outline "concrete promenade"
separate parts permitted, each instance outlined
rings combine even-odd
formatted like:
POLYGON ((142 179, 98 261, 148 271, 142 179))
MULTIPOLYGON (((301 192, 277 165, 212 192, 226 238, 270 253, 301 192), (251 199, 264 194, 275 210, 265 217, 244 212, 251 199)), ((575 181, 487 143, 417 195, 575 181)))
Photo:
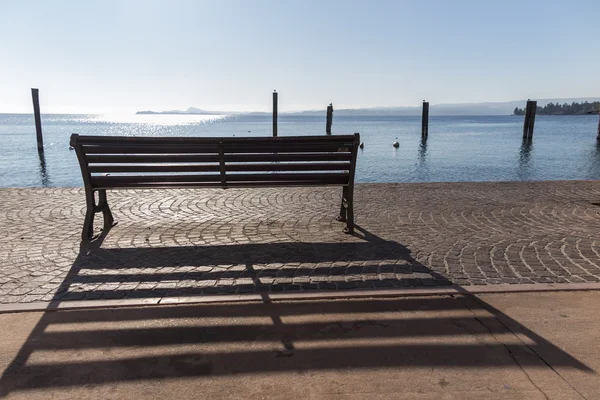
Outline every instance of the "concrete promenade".
POLYGON ((588 400, 600 398, 600 291, 560 293, 516 293, 472 296, 360 299, 304 301, 247 302, 0 314, 0 397, 19 399, 71 398, 76 399, 183 399, 196 398, 219 399, 420 399, 467 399, 588 400))

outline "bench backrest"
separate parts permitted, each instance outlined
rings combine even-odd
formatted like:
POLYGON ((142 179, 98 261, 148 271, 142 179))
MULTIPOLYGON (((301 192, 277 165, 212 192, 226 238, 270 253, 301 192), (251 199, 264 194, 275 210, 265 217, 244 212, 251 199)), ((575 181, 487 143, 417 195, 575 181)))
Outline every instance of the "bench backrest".
POLYGON ((70 144, 76 151, 86 187, 93 189, 173 187, 225 187, 349 185, 353 183, 359 139, 359 133, 353 135, 321 136, 219 138, 164 137, 83 136, 72 134, 70 144))

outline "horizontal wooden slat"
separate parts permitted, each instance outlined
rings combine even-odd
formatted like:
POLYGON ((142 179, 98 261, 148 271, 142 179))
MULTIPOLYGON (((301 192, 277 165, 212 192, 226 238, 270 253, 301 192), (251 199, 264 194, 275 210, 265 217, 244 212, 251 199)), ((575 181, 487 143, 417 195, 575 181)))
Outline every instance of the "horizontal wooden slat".
POLYGON ((88 164, 101 163, 185 163, 218 162, 219 158, 218 154, 210 155, 198 155, 165 154, 161 155, 89 155, 85 157, 88 164))
MULTIPOLYGON (((184 163, 219 162, 219 155, 189 155, 173 154, 151 155, 103 155, 88 155, 86 158, 88 164, 107 163, 184 163)), ((291 154, 280 154, 233 154, 225 155, 225 162, 267 162, 271 161, 288 162, 307 162, 314 161, 318 162, 335 161, 351 161, 351 154, 347 153, 313 153, 291 154)))
POLYGON ((217 145, 204 145, 202 146, 192 145, 118 145, 110 144, 112 145, 104 145, 92 146, 86 145, 82 147, 84 153, 87 154, 218 154, 219 149, 217 145))
POLYGON ((72 141, 72 145, 79 144, 83 145, 106 144, 157 144, 174 143, 179 145, 190 144, 247 143, 254 143, 258 144, 271 143, 307 143, 311 142, 318 143, 353 142, 355 135, 345 135, 293 136, 265 137, 146 137, 124 136, 82 136, 75 134, 71 136, 72 141))
MULTIPOLYGON (((201 183, 220 182, 221 176, 215 174, 211 175, 205 174, 202 175, 160 175, 138 176, 92 176, 91 181, 93 187, 125 187, 133 184, 158 183, 165 185, 169 185, 183 183, 201 183)), ((285 173, 270 174, 227 174, 226 179, 227 184, 238 182, 271 182, 284 181, 288 182, 321 181, 340 184, 347 183, 349 177, 349 173, 295 173, 297 174, 285 173)))
MULTIPOLYGON (((86 145, 82 147, 83 151, 86 155, 93 154, 213 154, 219 152, 219 145, 166 145, 106 145, 90 146, 86 145)), ((242 144, 230 145, 223 145, 223 149, 225 153, 254 153, 259 154, 279 152, 283 153, 318 152, 352 152, 353 143, 331 143, 297 144, 275 144, 262 145, 256 144, 240 145, 242 144)))
POLYGON ((280 154, 225 154, 225 162, 265 162, 269 161, 290 162, 309 162, 314 161, 314 162, 337 161, 351 161, 351 153, 313 153, 291 154, 280 154))
POLYGON ((244 164, 226 164, 226 171, 341 171, 350 169, 350 163, 283 163, 255 164, 248 163, 244 164))
POLYGON ((118 186, 137 183, 170 183, 193 182, 220 182, 220 175, 216 174, 205 174, 201 175, 157 175, 135 176, 92 176, 91 181, 93 186, 100 185, 106 185, 113 184, 118 186))
POLYGON ((283 186, 288 187, 320 186, 344 186, 348 185, 348 178, 344 179, 336 178, 330 178, 328 179, 315 180, 295 181, 280 181, 258 182, 227 182, 227 187, 234 188, 240 188, 263 187, 279 187, 283 186))
MULTIPOLYGON (((166 173, 175 172, 220 172, 219 164, 207 165, 161 165, 116 165, 93 165, 88 167, 89 173, 130 173, 137 172, 141 173, 150 172, 162 172, 166 173)), ((350 163, 281 163, 255 164, 248 163, 244 164, 230 164, 225 166, 225 171, 310 171, 341 171, 350 169, 350 163)))
POLYGON ((260 154, 276 152, 286 153, 313 152, 352 152, 353 142, 345 142, 343 143, 315 143, 297 144, 293 143, 287 144, 245 144, 223 145, 225 153, 256 153, 260 154))
POLYGON ((236 148, 225 149, 224 153, 227 155, 242 154, 286 154, 309 153, 343 153, 351 154, 352 150, 351 146, 336 147, 322 146, 307 146, 301 147, 297 146, 292 148, 280 147, 262 147, 236 148))
POLYGON ((139 173, 148 172, 163 172, 167 173, 172 172, 219 172, 219 164, 205 165, 166 165, 162 164, 154 165, 116 165, 93 165, 88 167, 88 171, 91 173, 124 173, 141 172, 139 173))
POLYGON ((349 176, 348 172, 308 172, 306 173, 275 173, 253 174, 232 174, 228 173, 226 176, 227 183, 234 182, 245 182, 256 181, 261 182, 284 181, 298 181, 321 180, 338 179, 341 181, 347 181, 349 176))
MULTIPOLYGON (((268 186, 263 182, 239 182, 227 183, 225 188, 237 188, 272 187, 294 187, 317 186, 347 186, 348 182, 340 183, 338 179, 327 181, 328 180, 305 181, 284 181, 268 182, 268 186)), ((126 186, 104 185, 106 186, 98 185, 94 186, 95 189, 128 189, 132 188, 139 189, 155 189, 178 188, 195 188, 199 187, 204 188, 220 188, 224 186, 219 182, 204 182, 200 183, 196 182, 183 182, 170 184, 160 183, 147 183, 129 184, 126 186)))

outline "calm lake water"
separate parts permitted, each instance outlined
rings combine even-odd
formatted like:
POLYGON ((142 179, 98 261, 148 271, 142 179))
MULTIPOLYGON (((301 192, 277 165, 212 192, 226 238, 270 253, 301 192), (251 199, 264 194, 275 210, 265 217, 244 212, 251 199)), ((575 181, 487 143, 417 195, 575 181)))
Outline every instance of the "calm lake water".
MULTIPOLYGON (((600 148, 596 143, 598 116, 537 116, 533 143, 528 146, 522 142, 523 117, 503 116, 430 116, 429 140, 422 143, 420 135, 420 117, 394 117, 334 116, 333 134, 360 133, 366 147, 358 153, 357 182, 431 182, 454 181, 513 181, 575 179, 600 179, 600 148), (397 150, 391 146, 396 137, 401 145, 397 150)), ((34 121, 32 115, 18 114, 0 114, 0 187, 70 187, 83 185, 74 151, 69 150, 69 137, 71 133, 94 135, 177 136, 271 136, 271 118, 267 115, 254 115, 222 117, 163 115, 42 115, 45 146, 45 166, 41 164, 36 148, 34 121)), ((279 121, 279 135, 324 135, 326 117, 281 115, 279 121)))

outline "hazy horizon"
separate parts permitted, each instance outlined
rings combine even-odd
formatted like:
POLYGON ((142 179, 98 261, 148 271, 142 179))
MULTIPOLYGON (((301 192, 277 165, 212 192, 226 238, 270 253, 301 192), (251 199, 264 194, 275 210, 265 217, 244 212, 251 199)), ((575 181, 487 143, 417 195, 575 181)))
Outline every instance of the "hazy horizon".
MULTIPOLYGON (((430 109, 434 115, 443 116, 496 115, 506 115, 512 113, 515 107, 523 108, 527 100, 513 100, 505 102, 482 102, 430 104, 430 109)), ((215 115, 265 113, 270 114, 271 110, 266 111, 248 110, 231 110, 201 109, 197 107, 191 106, 181 109, 170 108, 166 109, 128 110, 117 110, 94 112, 48 112, 42 107, 41 113, 48 115, 131 115, 140 111, 145 112, 150 111, 156 114, 141 114, 145 115, 158 115, 171 112, 183 112, 179 115, 200 115, 198 114, 187 114, 184 112, 190 109, 215 113, 210 115, 215 115)), ((334 113, 338 115, 364 115, 359 112, 381 111, 383 115, 392 115, 396 112, 406 116, 421 115, 421 104, 414 106, 382 106, 347 108, 334 106, 334 113)), ((571 98, 537 99, 538 106, 543 106, 551 102, 557 103, 586 102, 600 102, 600 97, 577 97, 571 98)), ((302 110, 279 110, 279 114, 301 114, 316 115, 324 113, 325 107, 302 110)), ((0 109, 0 114, 32 114, 32 109, 18 112, 6 112, 0 109)))
POLYGON ((575 5, 537 0, 526 3, 511 1, 496 3, 472 1, 419 3, 384 0, 374 3, 346 1, 313 2, 229 1, 224 2, 113 0, 79 2, 28 0, 20 2, 3 2, 0 17, 3 61, 0 65, 0 112, 31 112, 30 87, 39 87, 42 113, 96 113, 197 108, 235 112, 271 110, 271 91, 278 90, 280 111, 318 110, 333 102, 336 109, 384 107, 418 107, 425 98, 433 105, 515 101, 519 99, 592 98, 600 94, 600 77, 596 71, 600 56, 596 50, 598 1, 584 0, 575 5))

